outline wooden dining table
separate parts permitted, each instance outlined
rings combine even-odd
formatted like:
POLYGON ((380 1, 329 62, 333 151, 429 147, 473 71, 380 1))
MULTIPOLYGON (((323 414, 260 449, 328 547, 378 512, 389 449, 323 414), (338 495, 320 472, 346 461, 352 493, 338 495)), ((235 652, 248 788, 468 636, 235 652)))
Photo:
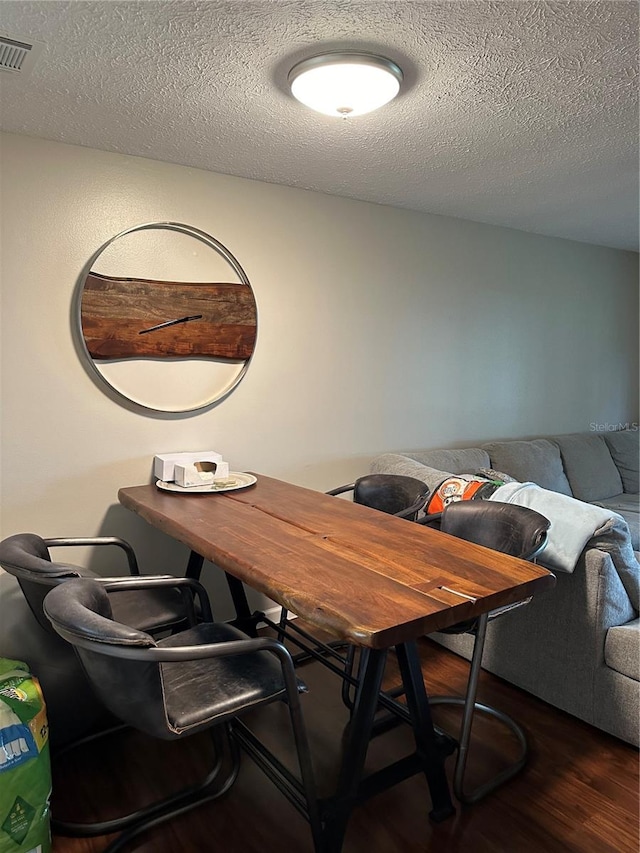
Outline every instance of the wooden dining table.
POLYGON ((556 584, 554 575, 545 568, 345 500, 256 473, 257 483, 241 490, 187 494, 163 491, 152 484, 122 488, 117 495, 122 505, 191 549, 187 574, 198 578, 204 559, 226 572, 237 613, 237 623, 251 632, 254 625, 242 584, 262 593, 336 640, 360 647, 361 664, 335 792, 321 803, 326 850, 330 853, 341 851, 350 812, 357 803, 418 772, 425 773, 431 797, 431 819, 442 820, 454 812, 444 767, 444 750, 434 730, 418 654, 418 638, 527 598, 556 584), (388 650, 396 650, 407 709, 416 744, 415 753, 363 778, 364 763, 378 705, 388 650))

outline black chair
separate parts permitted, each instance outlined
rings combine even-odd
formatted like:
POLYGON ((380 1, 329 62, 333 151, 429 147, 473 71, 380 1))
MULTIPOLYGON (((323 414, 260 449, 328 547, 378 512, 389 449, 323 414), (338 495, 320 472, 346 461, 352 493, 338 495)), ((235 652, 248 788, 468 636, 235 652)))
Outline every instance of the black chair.
MULTIPOLYGON (((514 720, 499 710, 476 701, 477 690, 488 623, 529 602, 531 598, 493 610, 479 617, 445 629, 442 633, 457 634, 467 633, 475 637, 466 694, 464 698, 451 696, 434 696, 430 698, 431 704, 451 704, 463 707, 463 711, 454 779, 454 792, 461 802, 474 803, 518 773, 526 764, 528 747, 524 731, 514 720), (464 791, 465 776, 473 719, 476 710, 497 718, 513 732, 519 742, 520 750, 518 758, 503 771, 468 793, 464 791)), ((442 513, 423 516, 418 522, 429 526, 438 525, 441 532, 526 560, 535 560, 545 546, 550 523, 548 519, 530 508, 493 501, 472 500, 454 502, 445 507, 442 513)))
MULTIPOLYGON (((3 578, 3 598, 0 604, 0 654, 25 660, 40 682, 46 703, 53 754, 56 758, 62 747, 66 748, 88 735, 99 734, 114 725, 114 721, 97 700, 71 647, 60 639, 43 614, 43 599, 54 586, 80 576, 96 577, 95 573, 86 568, 52 561, 51 550, 59 546, 99 546, 104 554, 115 561, 120 572, 127 565, 131 577, 140 575, 134 549, 124 540, 114 537, 44 539, 32 533, 12 535, 0 542, 0 566, 17 579, 18 588, 12 588, 8 582, 13 578, 3 578)), ((183 589, 150 589, 136 594, 123 590, 113 597, 113 608, 117 619, 153 634, 166 633, 187 625, 193 598, 183 589)))
MULTIPOLYGON (((101 578, 88 568, 51 561, 50 549, 57 547, 84 546, 114 546, 122 550, 126 556, 130 576, 140 576, 134 548, 124 540, 116 537, 54 538, 44 539, 32 533, 12 535, 0 542, 0 564, 4 570, 16 577, 25 598, 37 621, 48 633, 52 633, 51 625, 44 616, 42 608, 43 600, 51 588, 71 578, 80 577, 101 578)), ((127 590, 120 591, 113 601, 113 607, 117 620, 134 625, 140 630, 155 633, 170 631, 185 625, 188 618, 186 600, 178 589, 152 589, 141 593, 133 594, 127 590)))
POLYGON ((359 478, 353 483, 330 490, 326 494, 335 496, 352 491, 354 503, 358 503, 403 518, 415 521, 420 511, 424 508, 429 494, 429 490, 425 483, 413 477, 391 474, 370 474, 359 478))
MULTIPOLYGON (((107 853, 118 851, 134 837, 148 829, 226 793, 236 778, 239 766, 238 743, 268 775, 286 788, 289 800, 310 822, 316 851, 320 851, 320 823, 313 771, 299 697, 305 688, 296 678, 291 657, 283 645, 270 638, 249 638, 231 624, 213 623, 206 595, 202 599, 203 622, 159 640, 133 626, 114 621, 111 605, 114 596, 121 588, 142 597, 145 592, 170 589, 189 579, 151 578, 117 580, 107 587, 92 579, 73 579, 54 589, 45 598, 44 611, 57 633, 74 646, 94 689, 109 710, 123 722, 151 736, 167 740, 180 739, 207 729, 211 730, 218 760, 203 782, 123 818, 92 826, 91 835, 123 830, 121 835, 106 848, 107 853), (283 766, 237 716, 273 701, 284 701, 288 706, 297 751, 302 782, 283 766), (228 744, 232 767, 223 775, 220 744, 228 744)), ((69 834, 87 834, 85 826, 65 825, 69 834)))

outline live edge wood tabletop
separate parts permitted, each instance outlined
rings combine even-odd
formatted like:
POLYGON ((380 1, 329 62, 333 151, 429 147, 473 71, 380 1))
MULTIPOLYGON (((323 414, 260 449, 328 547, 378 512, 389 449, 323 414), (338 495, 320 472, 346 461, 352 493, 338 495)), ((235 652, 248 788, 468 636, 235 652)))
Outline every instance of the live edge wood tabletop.
POLYGON ((555 576, 545 568, 323 493, 258 474, 255 486, 229 492, 188 494, 163 492, 151 485, 122 488, 117 495, 121 504, 219 567, 334 636, 364 647, 383 649, 447 627, 555 586, 555 576))

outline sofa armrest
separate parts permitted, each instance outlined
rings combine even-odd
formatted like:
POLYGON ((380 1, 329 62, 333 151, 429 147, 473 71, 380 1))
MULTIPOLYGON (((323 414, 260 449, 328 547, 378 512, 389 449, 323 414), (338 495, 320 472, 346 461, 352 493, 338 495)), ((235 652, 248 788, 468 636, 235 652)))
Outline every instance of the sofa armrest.
POLYGON ((605 667, 605 642, 609 628, 626 624, 635 618, 636 614, 609 555, 593 547, 583 553, 573 574, 558 573, 556 588, 534 596, 529 605, 492 622, 488 629, 483 659, 483 667, 559 708, 593 723, 600 713, 598 706, 601 700, 598 684, 605 667))
POLYGON ((535 693, 535 684, 541 680, 556 682, 558 687, 565 685, 570 691, 572 682, 583 685, 585 674, 589 669, 604 663, 604 645, 609 628, 626 624, 637 616, 609 554, 593 547, 583 552, 573 574, 558 573, 556 587, 534 596, 529 606, 495 621, 490 628, 493 648, 484 659, 489 663, 496 653, 501 659, 501 668, 512 670, 506 677, 535 693), (522 667, 522 655, 528 659, 530 666, 522 667))
POLYGON ((638 614, 628 594, 620 574, 609 553, 598 548, 590 547, 585 549, 579 563, 579 568, 584 570, 586 595, 585 602, 587 609, 593 616, 597 632, 598 645, 606 639, 606 633, 611 627, 623 625, 636 618, 638 614))

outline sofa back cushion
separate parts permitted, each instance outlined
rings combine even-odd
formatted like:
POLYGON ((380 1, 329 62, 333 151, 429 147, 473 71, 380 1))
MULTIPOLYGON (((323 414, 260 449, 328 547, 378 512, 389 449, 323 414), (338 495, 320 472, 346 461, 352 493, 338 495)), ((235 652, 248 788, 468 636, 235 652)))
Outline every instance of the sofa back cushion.
POLYGON ((520 482, 533 482, 542 487, 572 497, 572 491, 564 471, 558 446, 547 439, 534 439, 532 440, 514 440, 499 442, 493 442, 483 445, 482 449, 489 453, 492 468, 506 473, 520 482))
POLYGON ((429 487, 430 493, 434 492, 440 484, 453 474, 452 473, 436 469, 423 464, 408 456, 394 453, 385 453, 374 458, 370 467, 370 472, 377 474, 386 474, 390 473, 413 477, 422 481, 429 487))
POLYGON ((403 455, 416 461, 423 465, 451 474, 474 473, 481 468, 487 468, 491 465, 488 453, 480 448, 466 448, 462 449, 451 449, 416 451, 403 451, 403 455))
POLYGON ((559 446, 565 472, 570 484, 574 497, 587 502, 602 500, 622 493, 623 486, 619 471, 614 462, 606 442, 600 434, 575 434, 558 436, 553 439, 559 446))
POLYGON ((621 476, 624 492, 638 495, 640 491, 640 477, 639 473, 640 463, 640 431, 636 429, 625 429, 605 434, 605 440, 615 464, 621 476))

